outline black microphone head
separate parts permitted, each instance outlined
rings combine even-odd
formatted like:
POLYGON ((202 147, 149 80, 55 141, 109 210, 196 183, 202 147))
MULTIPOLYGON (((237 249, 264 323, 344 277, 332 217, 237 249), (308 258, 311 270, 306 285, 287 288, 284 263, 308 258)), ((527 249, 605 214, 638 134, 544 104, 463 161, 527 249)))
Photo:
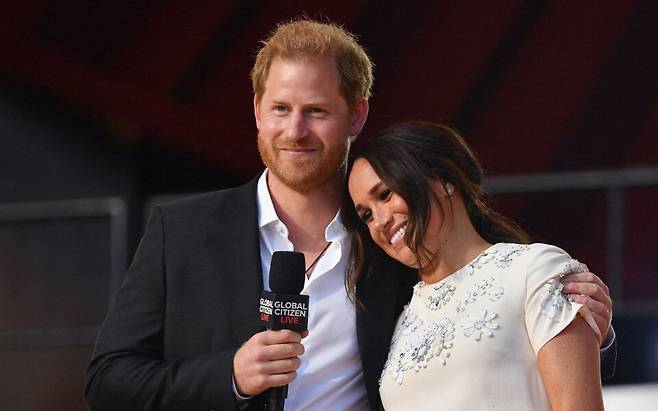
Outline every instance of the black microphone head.
POLYGON ((303 289, 305 281, 305 259, 303 253, 291 251, 275 251, 272 256, 269 275, 269 280, 270 290, 275 293, 292 294, 299 294, 303 289))

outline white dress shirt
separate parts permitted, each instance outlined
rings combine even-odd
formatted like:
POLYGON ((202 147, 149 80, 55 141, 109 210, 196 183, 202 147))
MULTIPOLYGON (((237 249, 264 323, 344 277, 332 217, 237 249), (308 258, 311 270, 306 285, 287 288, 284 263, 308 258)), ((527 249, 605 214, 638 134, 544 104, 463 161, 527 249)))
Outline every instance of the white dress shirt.
MULTIPOLYGON (((302 293, 309 296, 308 336, 301 341, 305 348, 297 378, 290 384, 285 406, 285 410, 355 410, 369 410, 356 334, 356 307, 348 298, 344 282, 345 275, 350 263, 350 240, 343 226, 338 213, 325 229, 325 240, 331 244, 316 264, 311 276, 306 278, 302 293)), ((288 229, 277 215, 267 185, 267 169, 258 180, 257 194, 260 241, 260 250, 264 287, 269 291, 269 271, 271 258, 274 251, 293 251, 294 247, 288 236, 288 229)))

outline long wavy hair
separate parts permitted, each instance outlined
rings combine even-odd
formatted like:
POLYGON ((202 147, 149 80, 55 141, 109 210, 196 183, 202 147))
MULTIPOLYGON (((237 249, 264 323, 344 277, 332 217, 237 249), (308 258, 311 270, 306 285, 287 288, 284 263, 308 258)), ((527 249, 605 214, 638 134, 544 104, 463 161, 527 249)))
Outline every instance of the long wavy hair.
MULTIPOLYGON (((489 243, 507 242, 528 243, 530 238, 518 225, 490 208, 486 203, 486 194, 482 186, 483 170, 475 155, 458 132, 447 126, 428 122, 405 122, 391 126, 378 134, 353 153, 348 166, 348 176, 356 159, 362 158, 368 161, 378 176, 388 188, 400 196, 408 205, 409 217, 404 239, 405 243, 414 254, 419 264, 430 256, 423 243, 423 239, 428 226, 432 202, 438 201, 431 183, 452 184, 462 197, 470 220, 478 234, 489 243)), ((356 285, 360 279, 369 274, 375 254, 375 245, 366 226, 358 216, 345 183, 342 202, 342 220, 352 239, 352 258, 353 264, 346 277, 346 288, 351 299, 356 302, 356 285)), ((444 215, 446 210, 439 208, 444 215)))

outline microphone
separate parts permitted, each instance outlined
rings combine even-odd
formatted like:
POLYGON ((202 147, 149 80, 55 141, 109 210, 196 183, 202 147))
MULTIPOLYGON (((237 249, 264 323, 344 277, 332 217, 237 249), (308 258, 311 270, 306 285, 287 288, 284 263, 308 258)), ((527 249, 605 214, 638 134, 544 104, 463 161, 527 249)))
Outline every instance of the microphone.
MULTIPOLYGON (((308 314, 309 296, 299 294, 303 288, 305 280, 305 261, 303 253, 287 251, 277 251, 272 254, 269 276, 270 291, 262 291, 260 301, 260 320, 271 330, 287 329, 297 331, 303 331, 307 329, 308 321, 308 314)), ((288 385, 280 387, 273 387, 268 390, 267 401, 268 409, 272 410, 283 411, 285 399, 287 397, 288 385)))

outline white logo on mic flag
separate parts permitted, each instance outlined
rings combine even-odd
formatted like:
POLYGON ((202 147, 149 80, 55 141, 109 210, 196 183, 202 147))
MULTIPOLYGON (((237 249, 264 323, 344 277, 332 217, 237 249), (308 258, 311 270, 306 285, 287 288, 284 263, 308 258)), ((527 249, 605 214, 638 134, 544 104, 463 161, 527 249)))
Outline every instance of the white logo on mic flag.
POLYGON ((286 294, 263 291, 261 296, 259 309, 261 321, 270 329, 281 329, 285 328, 300 331, 307 329, 308 305, 308 296, 296 294, 286 294))

